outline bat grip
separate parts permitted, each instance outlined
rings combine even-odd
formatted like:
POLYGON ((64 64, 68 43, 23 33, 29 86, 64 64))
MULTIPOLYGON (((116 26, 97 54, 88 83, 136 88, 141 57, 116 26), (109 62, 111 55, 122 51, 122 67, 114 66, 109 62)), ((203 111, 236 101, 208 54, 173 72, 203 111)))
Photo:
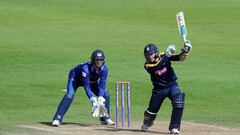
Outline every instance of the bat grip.
POLYGON ((184 43, 187 42, 187 36, 185 35, 183 35, 183 39, 184 43))

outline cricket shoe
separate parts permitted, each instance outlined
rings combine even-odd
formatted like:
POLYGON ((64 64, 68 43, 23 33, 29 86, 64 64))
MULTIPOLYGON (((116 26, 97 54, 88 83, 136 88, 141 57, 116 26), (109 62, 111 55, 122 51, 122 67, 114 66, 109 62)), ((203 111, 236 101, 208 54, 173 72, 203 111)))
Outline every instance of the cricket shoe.
POLYGON ((147 129, 150 128, 146 125, 142 125, 141 130, 141 131, 145 132, 149 130, 147 129))
POLYGON ((172 134, 179 134, 180 132, 178 129, 174 128, 169 132, 172 134))
POLYGON ((59 120, 53 120, 52 125, 54 127, 59 127, 60 123, 61 124, 59 120))
POLYGON ((115 122, 108 118, 109 119, 103 120, 105 121, 100 121, 101 123, 99 124, 104 125, 115 125, 115 122))

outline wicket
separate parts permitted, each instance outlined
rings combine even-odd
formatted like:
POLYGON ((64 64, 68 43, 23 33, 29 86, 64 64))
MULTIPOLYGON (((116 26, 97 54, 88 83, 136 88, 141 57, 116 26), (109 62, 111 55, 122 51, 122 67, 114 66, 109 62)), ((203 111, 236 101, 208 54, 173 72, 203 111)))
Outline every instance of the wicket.
POLYGON ((115 82, 116 92, 116 127, 118 127, 119 119, 119 111, 118 113, 119 102, 118 100, 119 96, 118 92, 119 90, 119 86, 121 86, 121 103, 122 119, 122 127, 125 127, 125 116, 124 111, 125 113, 124 108, 124 89, 125 91, 124 87, 126 84, 127 88, 127 99, 128 115, 128 127, 130 127, 131 118, 131 114, 130 99, 130 82, 128 81, 118 81, 120 82, 115 82))

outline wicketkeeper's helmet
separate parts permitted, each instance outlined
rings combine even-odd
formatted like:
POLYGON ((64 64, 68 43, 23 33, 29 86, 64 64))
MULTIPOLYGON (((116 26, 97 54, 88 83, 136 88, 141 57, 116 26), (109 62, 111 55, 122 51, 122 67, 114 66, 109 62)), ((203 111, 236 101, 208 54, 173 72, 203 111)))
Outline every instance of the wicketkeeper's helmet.
POLYGON ((144 56, 146 57, 151 54, 156 53, 160 52, 159 51, 159 50, 156 45, 151 43, 152 44, 147 44, 144 48, 144 56))
POLYGON ((105 58, 104 52, 103 51, 98 49, 98 50, 93 51, 92 56, 91 54, 91 59, 92 61, 97 60, 104 60, 105 58))

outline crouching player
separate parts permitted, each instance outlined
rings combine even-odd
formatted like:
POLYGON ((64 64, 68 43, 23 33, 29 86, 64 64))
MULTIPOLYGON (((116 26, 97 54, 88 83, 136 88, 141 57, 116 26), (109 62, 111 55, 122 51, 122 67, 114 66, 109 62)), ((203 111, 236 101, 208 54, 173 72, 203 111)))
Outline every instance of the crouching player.
POLYGON ((143 124, 141 128, 142 131, 147 131, 148 128, 153 125, 153 123, 157 116, 157 114, 165 98, 167 97, 171 100, 172 106, 172 113, 169 128, 170 133, 175 134, 179 134, 181 121, 184 107, 184 99, 185 95, 180 89, 177 83, 177 78, 175 73, 171 65, 171 61, 181 61, 185 60, 191 50, 192 46, 189 41, 188 41, 184 43, 181 54, 176 55, 172 55, 175 53, 176 49, 175 45, 171 45, 166 49, 165 54, 159 54, 159 51, 156 45, 152 44, 150 44, 146 45, 144 49, 144 53, 146 60, 145 64, 144 66, 146 70, 150 75, 153 86, 151 99, 150 100, 148 108, 144 111, 144 117, 143 124))
POLYGON ((62 120, 64 116, 71 104, 73 100, 77 88, 81 86, 84 87, 86 94, 88 97, 92 105, 92 109, 91 112, 93 117, 100 117, 100 123, 106 125, 114 125, 115 123, 110 118, 110 96, 109 92, 106 88, 106 82, 108 73, 108 69, 106 65, 105 64, 105 58, 104 54, 102 50, 94 50, 91 56, 91 61, 80 64, 70 70, 67 86, 67 91, 65 95, 62 99, 59 105, 56 113, 53 119, 52 126, 59 126, 62 122, 62 120))

